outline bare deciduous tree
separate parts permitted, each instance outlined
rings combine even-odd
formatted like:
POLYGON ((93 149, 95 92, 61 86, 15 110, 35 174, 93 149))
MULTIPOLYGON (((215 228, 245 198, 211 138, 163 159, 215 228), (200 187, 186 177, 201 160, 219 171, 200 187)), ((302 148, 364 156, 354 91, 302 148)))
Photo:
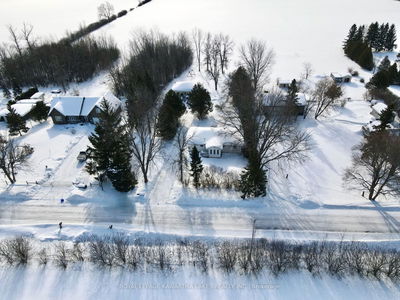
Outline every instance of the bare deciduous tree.
POLYGON ((132 134, 131 144, 133 155, 140 167, 143 177, 145 183, 149 182, 148 181, 148 175, 150 166, 161 149, 162 144, 162 140, 158 136, 157 124, 158 122, 157 117, 157 113, 150 111, 146 111, 141 118, 134 121, 129 121, 132 134))
POLYGON ((13 45, 19 55, 22 56, 22 48, 20 44, 20 39, 21 39, 19 35, 17 34, 16 30, 12 25, 8 25, 7 27, 10 35, 10 38, 13 43, 13 45))
POLYGON ((307 80, 312 74, 313 73, 313 69, 311 63, 307 62, 306 61, 303 65, 303 72, 302 77, 307 80))
POLYGON ((222 74, 225 74, 225 70, 227 69, 230 57, 232 55, 234 46, 234 42, 232 40, 229 35, 225 35, 221 33, 215 37, 216 39, 216 43, 219 49, 218 52, 219 52, 220 62, 220 66, 222 74))
POLYGON ((178 152, 178 156, 176 160, 176 164, 178 165, 179 173, 179 178, 182 184, 184 181, 184 172, 187 167, 188 161, 186 154, 185 156, 185 151, 187 150, 189 143, 193 135, 188 136, 188 131, 186 127, 180 126, 177 131, 176 138, 175 146, 178 152))
POLYGON ((351 167, 346 170, 344 177, 345 183, 352 188, 361 189, 366 189, 368 192, 368 200, 375 201, 379 195, 400 195, 400 137, 391 134, 386 131, 378 131, 372 133, 360 144, 354 148, 353 159, 353 163, 351 167))
POLYGON ((33 148, 29 145, 26 144, 21 146, 17 145, 14 139, 9 139, 5 137, 0 135, 0 168, 6 177, 10 182, 12 184, 16 182, 15 176, 17 172, 17 170, 26 165, 28 161, 28 157, 33 153, 33 148))
POLYGON ((219 62, 220 55, 219 50, 220 50, 219 46, 219 42, 217 37, 214 37, 211 47, 210 52, 210 65, 208 71, 208 73, 211 78, 214 82, 214 87, 217 92, 218 89, 218 84, 221 73, 221 66, 219 62))
POLYGON ((22 32, 23 37, 30 51, 34 48, 36 44, 36 40, 32 36, 33 29, 33 25, 31 24, 24 23, 23 25, 22 32))
POLYGON ((213 38, 211 33, 209 32, 207 32, 204 38, 204 41, 202 50, 204 57, 204 63, 206 66, 206 70, 208 73, 210 68, 211 62, 211 51, 213 43, 213 38))
POLYGON ((107 1, 99 5, 98 10, 98 15, 99 19, 104 19, 102 18, 109 19, 114 15, 114 6, 109 2, 107 1))
POLYGON ((198 70, 200 73, 201 69, 201 60, 202 46, 204 38, 203 33, 201 30, 202 29, 195 28, 192 32, 192 38, 195 50, 195 53, 198 65, 198 70))
POLYGON ((269 72, 272 67, 274 60, 275 55, 273 49, 268 49, 265 42, 252 39, 245 44, 240 47, 240 52, 241 60, 243 65, 246 69, 253 82, 253 88, 257 91, 262 88, 264 84, 268 81, 269 72))
POLYGON ((335 103, 336 100, 344 94, 340 86, 335 83, 334 81, 329 78, 324 78, 317 83, 312 95, 315 108, 314 118, 316 119, 323 114, 331 109, 335 103))

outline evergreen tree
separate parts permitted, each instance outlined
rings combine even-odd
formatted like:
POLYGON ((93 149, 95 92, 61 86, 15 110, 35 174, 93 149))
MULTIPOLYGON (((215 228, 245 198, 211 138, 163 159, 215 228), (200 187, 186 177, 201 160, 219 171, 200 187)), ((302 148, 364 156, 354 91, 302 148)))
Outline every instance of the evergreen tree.
POLYGON ((383 70, 378 72, 373 76, 368 84, 368 86, 371 86, 375 88, 382 89, 387 88, 390 84, 390 79, 387 71, 386 71, 383 70))
POLYGON ((396 29, 394 24, 392 24, 386 36, 385 43, 385 45, 384 46, 387 51, 392 51, 397 47, 396 42, 397 38, 396 33, 396 29))
POLYGON ((164 99, 163 104, 160 109, 159 113, 158 124, 157 123, 159 134, 163 139, 167 140, 171 140, 176 134, 177 130, 179 126, 179 118, 186 112, 186 108, 180 96, 175 91, 171 90, 166 94, 164 99))
POLYGON ((388 105, 386 109, 385 109, 381 112, 379 120, 381 121, 380 125, 374 127, 375 129, 380 130, 385 130, 390 123, 393 122, 394 116, 394 106, 395 105, 391 104, 389 105, 388 105))
POLYGON ((204 119, 208 113, 212 111, 213 107, 211 100, 211 98, 209 92, 199 83, 193 87, 193 88, 189 95, 189 99, 188 103, 190 108, 191 108, 192 112, 197 114, 199 119, 204 119))
POLYGON ((45 104, 43 101, 38 101, 34 107, 32 111, 32 118, 37 121, 44 121, 47 119, 48 115, 49 109, 45 104))
POLYGON ((379 32, 377 42, 377 46, 376 51, 381 51, 385 50, 386 37, 387 37, 389 30, 389 25, 388 23, 384 24, 385 23, 381 24, 379 28, 379 32))
POLYGON ((359 56, 355 61, 362 67, 370 71, 374 68, 374 64, 372 50, 366 43, 361 43, 363 49, 359 56))
POLYGON ((162 105, 159 112, 158 119, 157 127, 158 129, 158 133, 161 138, 165 140, 170 140, 174 138, 176 134, 177 130, 179 126, 179 120, 175 115, 175 114, 171 109, 171 108, 165 105, 162 105))
POLYGON ((22 132, 27 132, 29 128, 26 126, 26 122, 21 115, 18 114, 15 109, 10 107, 9 112, 6 117, 10 135, 14 135, 18 134, 22 135, 22 132))
POLYGON ((349 42, 354 41, 355 36, 357 32, 357 25, 355 24, 353 24, 349 31, 349 32, 345 41, 344 42, 343 48, 345 51, 345 53, 348 46, 349 42))
POLYGON ((199 188, 200 184, 200 177, 203 170, 202 160, 201 159, 198 151, 196 147, 194 146, 191 152, 191 158, 190 169, 191 173, 190 174, 193 178, 193 183, 196 188, 199 188))
POLYGON ((261 168, 260 164, 255 156, 250 156, 248 165, 242 173, 240 181, 240 189, 242 193, 242 198, 244 199, 250 197, 262 197, 266 195, 266 176, 265 171, 261 168))
POLYGON ((364 41, 365 31, 365 26, 363 25, 359 27, 358 28, 356 34, 354 36, 354 41, 359 41, 363 42, 364 41))
POLYGON ((297 83, 295 79, 294 78, 288 88, 287 100, 294 103, 298 100, 297 92, 298 94, 298 88, 297 83))
POLYGON ((99 120, 96 124, 94 132, 88 137, 91 144, 88 148, 90 152, 89 159, 86 165, 86 169, 91 175, 95 175, 97 180, 102 184, 108 177, 115 189, 122 192, 127 192, 133 189, 136 183, 135 177, 131 170, 131 152, 129 146, 129 137, 125 126, 121 124, 121 118, 120 114, 111 108, 107 101, 103 101, 101 105, 101 110, 99 116, 99 120))
POLYGON ((391 84, 398 84, 398 77, 399 73, 398 71, 397 64, 395 63, 393 63, 389 68, 387 71, 389 80, 390 85, 391 84))
POLYGON ((379 26, 378 22, 374 22, 376 23, 371 23, 368 29, 366 36, 366 41, 372 49, 377 49, 377 43, 379 36, 379 26))
POLYGON ((380 71, 385 70, 383 71, 388 71, 391 66, 391 63, 387 55, 386 57, 385 55, 384 59, 383 59, 378 67, 379 72, 380 71))
POLYGON ((110 156, 110 162, 111 168, 108 170, 107 175, 115 189, 120 192, 128 192, 135 188, 135 186, 137 183, 135 176, 131 169, 131 160, 132 154, 129 145, 129 138, 126 129, 123 125, 116 128, 116 136, 114 144, 114 150, 110 156))

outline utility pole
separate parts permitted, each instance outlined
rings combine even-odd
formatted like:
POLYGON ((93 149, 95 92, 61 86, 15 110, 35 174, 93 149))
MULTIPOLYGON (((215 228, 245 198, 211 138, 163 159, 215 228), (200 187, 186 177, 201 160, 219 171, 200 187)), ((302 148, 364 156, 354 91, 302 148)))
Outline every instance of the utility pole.
POLYGON ((251 258, 253 249, 254 241, 256 230, 256 219, 253 220, 252 229, 252 234, 250 248, 248 259, 249 264, 251 262, 251 258))

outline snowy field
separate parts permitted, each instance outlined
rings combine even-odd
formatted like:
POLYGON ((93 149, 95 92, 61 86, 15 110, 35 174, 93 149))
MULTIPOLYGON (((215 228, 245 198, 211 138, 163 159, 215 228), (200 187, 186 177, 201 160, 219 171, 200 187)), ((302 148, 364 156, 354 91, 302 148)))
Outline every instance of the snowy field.
POLYGON ((54 299, 148 299, 156 300, 163 299, 277 299, 294 300, 305 299, 347 299, 360 300, 369 299, 373 300, 392 299, 398 299, 400 295, 398 287, 388 282, 366 281, 365 279, 351 278, 337 279, 329 276, 315 277, 306 273, 296 273, 283 275, 277 278, 267 274, 263 274, 257 277, 251 277, 231 275, 215 272, 207 276, 190 269, 166 274, 156 272, 144 273, 139 272, 133 273, 122 269, 106 270, 77 266, 64 271, 51 266, 42 269, 37 267, 0 269, 0 288, 2 292, 0 298, 9 300, 54 299))

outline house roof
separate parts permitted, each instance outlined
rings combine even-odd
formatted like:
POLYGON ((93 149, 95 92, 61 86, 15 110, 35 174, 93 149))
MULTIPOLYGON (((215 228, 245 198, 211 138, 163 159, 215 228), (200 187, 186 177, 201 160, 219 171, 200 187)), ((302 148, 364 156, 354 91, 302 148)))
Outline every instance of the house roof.
POLYGON ((196 83, 192 81, 178 81, 170 88, 176 92, 190 92, 193 88, 196 83))
POLYGON ((30 102, 26 103, 22 102, 22 103, 20 102, 25 100, 20 100, 18 103, 11 105, 11 109, 12 107, 16 112, 17 113, 22 117, 26 115, 33 109, 36 104, 36 102, 30 102))
POLYGON ((43 92, 38 92, 36 93, 29 98, 34 99, 39 99, 43 97, 44 97, 45 93, 43 92))
POLYGON ((117 109, 121 105, 121 101, 117 98, 110 92, 108 92, 100 97, 92 97, 70 96, 57 96, 52 99, 49 115, 54 109, 65 116, 88 116, 95 106, 100 107, 101 102, 105 99, 113 109, 117 109))
POLYGON ((222 148, 224 144, 229 143, 237 143, 237 141, 232 135, 227 132, 221 127, 190 127, 187 135, 192 137, 190 143, 195 145, 204 144, 206 148, 215 147, 222 148))
POLYGON ((0 117, 6 116, 9 112, 10 111, 6 108, 4 108, 0 110, 0 117))
POLYGON ((349 74, 343 74, 336 72, 332 72, 331 75, 332 77, 337 78, 351 77, 351 75, 349 74))
POLYGON ((387 109, 387 105, 385 103, 380 102, 376 103, 376 104, 372 106, 372 108, 376 113, 381 114, 383 110, 387 109))

